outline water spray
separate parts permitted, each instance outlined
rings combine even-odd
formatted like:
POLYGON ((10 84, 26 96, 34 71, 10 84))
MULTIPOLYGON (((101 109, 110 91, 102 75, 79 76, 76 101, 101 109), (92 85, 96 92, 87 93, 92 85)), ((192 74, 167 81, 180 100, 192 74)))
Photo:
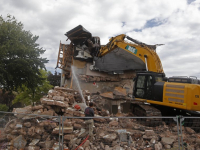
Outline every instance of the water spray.
POLYGON ((72 74, 78 88, 78 91, 81 96, 83 103, 85 103, 86 105, 85 99, 82 92, 79 82, 79 81, 75 73, 75 67, 73 66, 71 66, 72 74))

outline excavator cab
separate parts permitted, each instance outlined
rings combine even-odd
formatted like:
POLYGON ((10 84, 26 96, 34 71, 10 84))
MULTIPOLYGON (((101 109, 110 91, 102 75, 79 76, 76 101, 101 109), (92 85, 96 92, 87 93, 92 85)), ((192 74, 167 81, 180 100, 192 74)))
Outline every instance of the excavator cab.
POLYGON ((150 100, 154 100, 161 101, 162 99, 162 95, 159 95, 159 93, 163 93, 158 91, 163 90, 164 81, 166 80, 165 75, 164 73, 146 72, 137 72, 136 78, 134 79, 135 81, 133 95, 134 98, 146 99, 150 100))

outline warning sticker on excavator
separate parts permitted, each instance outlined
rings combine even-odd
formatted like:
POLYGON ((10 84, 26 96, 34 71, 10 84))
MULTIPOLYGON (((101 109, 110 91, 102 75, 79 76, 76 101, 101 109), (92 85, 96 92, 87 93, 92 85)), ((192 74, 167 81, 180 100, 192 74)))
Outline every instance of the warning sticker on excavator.
POLYGON ((137 54, 137 49, 134 47, 127 45, 125 49, 126 49, 131 52, 135 54, 137 54))

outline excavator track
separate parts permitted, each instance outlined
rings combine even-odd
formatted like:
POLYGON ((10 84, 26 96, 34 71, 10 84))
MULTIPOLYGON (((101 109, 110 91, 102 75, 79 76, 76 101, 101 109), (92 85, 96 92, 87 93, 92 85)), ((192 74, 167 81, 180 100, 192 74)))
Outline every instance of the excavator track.
MULTIPOLYGON (((160 109, 160 110, 154 106, 142 103, 134 103, 132 108, 133 112, 132 112, 135 116, 142 117, 151 117, 151 118, 138 118, 137 121, 141 124, 145 125, 146 126, 151 126, 151 127, 160 125, 162 121, 167 122, 165 123, 173 122, 173 119, 164 119, 164 120, 160 117, 162 117, 163 116, 161 110, 162 110, 162 106, 160 109), (159 117, 161 118, 158 118, 155 117, 159 117)), ((181 113, 177 114, 177 112, 173 112, 171 109, 171 116, 173 116, 180 115, 178 116, 192 117, 190 118, 185 118, 182 124, 183 126, 192 128, 195 132, 199 133, 200 131, 200 126, 199 128, 200 122, 200 118, 192 118, 193 117, 200 117, 200 114, 195 114, 191 113, 187 116, 185 112, 184 114, 183 111, 181 115, 181 113)))
POLYGON ((138 118, 137 120, 142 124, 149 126, 155 126, 159 125, 162 121, 162 118, 156 118, 157 117, 161 117, 162 115, 160 111, 161 110, 159 110, 154 107, 150 105, 144 104, 133 104, 133 114, 139 117, 152 117, 150 118, 138 118), (154 116, 155 118, 153 118, 154 116))

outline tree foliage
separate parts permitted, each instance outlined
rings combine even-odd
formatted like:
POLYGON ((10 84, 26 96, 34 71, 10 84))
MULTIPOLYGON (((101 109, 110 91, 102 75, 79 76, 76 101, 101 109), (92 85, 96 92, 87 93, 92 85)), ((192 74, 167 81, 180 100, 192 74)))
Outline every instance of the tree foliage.
POLYGON ((24 84, 21 88, 18 88, 18 93, 14 100, 13 99, 13 104, 16 104, 14 103, 20 102, 26 105, 29 105, 33 103, 34 102, 38 102, 42 96, 46 95, 48 92, 53 86, 51 85, 50 84, 48 80, 47 79, 48 74, 47 71, 40 69, 40 77, 44 79, 42 83, 43 84, 40 84, 36 87, 34 91, 33 92, 30 88, 29 90, 24 84))
POLYGON ((8 91, 6 92, 1 89, 0 90, 0 109, 3 111, 7 111, 8 109, 11 110, 12 104, 12 102, 15 97, 15 92, 13 92, 13 93, 8 91), (6 106, 8 107, 5 107, 6 106))
POLYGON ((55 74, 53 74, 50 72, 48 72, 48 76, 47 79, 50 83, 51 85, 56 86, 60 86, 61 79, 61 75, 59 72, 59 75, 56 71, 55 74))
POLYGON ((24 30, 23 28, 23 24, 22 23, 17 21, 15 18, 8 15, 6 19, 4 19, 1 15, 0 18, 0 87, 6 90, 11 90, 9 91, 15 90, 22 86, 22 85, 28 89, 32 89, 33 92, 35 88, 36 88, 38 84, 42 84, 43 80, 41 77, 39 69, 44 68, 46 67, 43 65, 49 61, 45 58, 40 57, 40 55, 44 53, 46 51, 44 49, 39 47, 39 44, 36 43, 37 39, 38 41, 39 36, 35 36, 29 31, 24 30))
POLYGON ((9 107, 8 109, 8 105, 7 107, 6 104, 0 104, 0 111, 8 111, 9 107))

